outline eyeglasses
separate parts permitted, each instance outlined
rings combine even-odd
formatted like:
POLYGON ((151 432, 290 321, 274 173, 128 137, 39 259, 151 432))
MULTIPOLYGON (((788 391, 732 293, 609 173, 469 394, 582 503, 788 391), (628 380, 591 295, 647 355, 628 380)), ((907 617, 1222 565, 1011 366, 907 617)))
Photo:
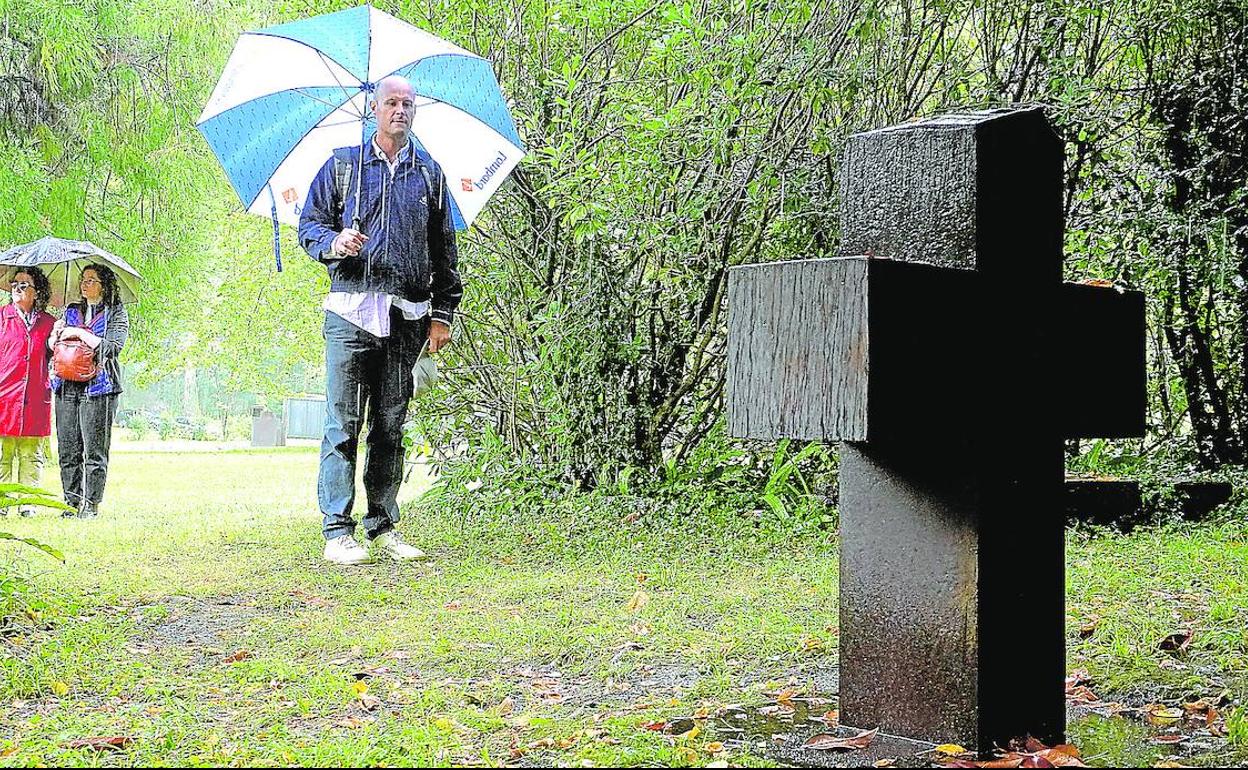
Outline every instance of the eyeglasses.
POLYGON ((98 279, 94 278, 84 278, 80 280, 80 285, 86 285, 99 284, 103 283, 98 279))
POLYGON ((14 292, 22 292, 33 287, 33 284, 28 282, 15 282, 10 283, 10 290, 14 292))

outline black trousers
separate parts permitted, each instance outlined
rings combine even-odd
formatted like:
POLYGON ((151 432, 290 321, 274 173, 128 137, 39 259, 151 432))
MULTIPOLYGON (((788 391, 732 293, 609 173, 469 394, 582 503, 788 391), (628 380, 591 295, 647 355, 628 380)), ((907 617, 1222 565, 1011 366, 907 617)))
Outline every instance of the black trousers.
POLYGON ((65 382, 55 400, 55 412, 61 477, 66 502, 79 509, 85 502, 97 505, 102 501, 107 476, 111 439, 111 429, 117 406, 118 394, 88 397, 80 384, 65 382))

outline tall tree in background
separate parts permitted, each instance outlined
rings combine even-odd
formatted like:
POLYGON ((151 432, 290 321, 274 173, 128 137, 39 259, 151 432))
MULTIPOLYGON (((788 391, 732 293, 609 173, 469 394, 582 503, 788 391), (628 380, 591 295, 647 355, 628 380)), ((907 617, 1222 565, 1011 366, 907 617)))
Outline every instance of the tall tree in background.
POLYGON ((1153 232, 1154 245, 1169 265, 1169 279, 1159 289, 1165 338, 1179 374, 1199 462, 1205 468, 1244 463, 1248 420, 1248 335, 1245 328, 1248 323, 1248 9, 1239 3, 1211 2, 1188 7, 1156 28, 1142 30, 1147 66, 1148 121, 1160 132, 1154 159, 1161 180, 1153 232))

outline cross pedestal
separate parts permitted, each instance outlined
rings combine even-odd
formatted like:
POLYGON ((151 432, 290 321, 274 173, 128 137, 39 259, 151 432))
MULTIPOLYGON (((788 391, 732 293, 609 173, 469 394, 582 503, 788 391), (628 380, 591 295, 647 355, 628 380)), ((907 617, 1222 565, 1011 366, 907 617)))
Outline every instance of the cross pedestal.
POLYGON ((1143 295, 1061 282, 1063 147, 1039 108, 937 118, 852 136, 842 164, 842 253, 848 257, 734 267, 729 284, 729 427, 734 436, 762 439, 840 440, 840 710, 842 723, 920 740, 957 743, 982 751, 1024 734, 1055 743, 1063 738, 1065 713, 1063 439, 1143 435, 1145 403, 1143 295))

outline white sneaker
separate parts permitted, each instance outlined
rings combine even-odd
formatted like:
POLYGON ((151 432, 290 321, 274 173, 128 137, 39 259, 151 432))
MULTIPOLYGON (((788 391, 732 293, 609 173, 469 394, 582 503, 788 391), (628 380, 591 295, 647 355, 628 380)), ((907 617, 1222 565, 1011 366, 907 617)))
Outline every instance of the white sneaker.
POLYGON ((367 550, 351 535, 347 534, 328 540, 325 545, 324 558, 333 563, 351 566, 370 563, 372 560, 367 550))
POLYGON ((424 552, 406 543, 397 531, 392 530, 377 536, 372 542, 381 552, 398 561, 420 560, 428 558, 424 552))

